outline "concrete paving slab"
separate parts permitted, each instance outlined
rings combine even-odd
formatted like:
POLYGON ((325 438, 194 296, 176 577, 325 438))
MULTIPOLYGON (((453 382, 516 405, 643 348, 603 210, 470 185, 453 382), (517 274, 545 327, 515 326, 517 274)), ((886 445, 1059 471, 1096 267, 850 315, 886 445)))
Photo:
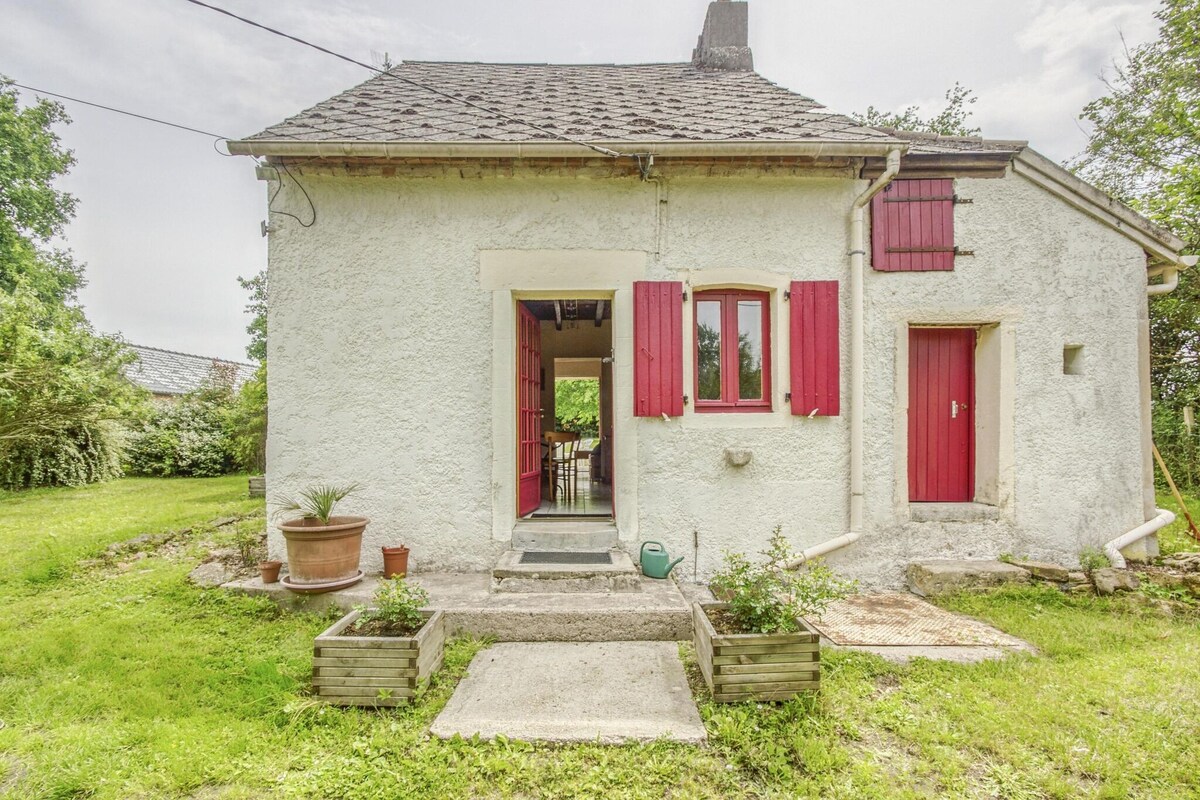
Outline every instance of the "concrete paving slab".
POLYGON ((479 736, 488 740, 500 735, 522 741, 618 743, 662 739, 698 744, 706 741, 706 732, 690 692, 676 644, 664 642, 603 642, 581 643, 544 642, 540 643, 500 643, 480 652, 473 660, 466 676, 431 727, 431 733, 442 738, 479 736))
POLYGON ((978 620, 939 608, 911 594, 901 593, 856 594, 831 604, 822 616, 808 621, 821 633, 823 642, 834 648, 871 652, 898 663, 906 663, 916 657, 967 663, 1000 658, 1015 652, 1037 652, 1032 645, 978 620))

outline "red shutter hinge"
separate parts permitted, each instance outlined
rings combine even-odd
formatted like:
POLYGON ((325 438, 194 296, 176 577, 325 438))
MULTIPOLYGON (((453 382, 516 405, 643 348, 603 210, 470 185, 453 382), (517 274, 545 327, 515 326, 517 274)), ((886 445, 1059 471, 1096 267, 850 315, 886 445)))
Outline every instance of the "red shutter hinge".
POLYGON ((689 405, 690 401, 690 400, 689 396, 685 394, 684 396, 683 394, 683 403, 685 406, 689 405))

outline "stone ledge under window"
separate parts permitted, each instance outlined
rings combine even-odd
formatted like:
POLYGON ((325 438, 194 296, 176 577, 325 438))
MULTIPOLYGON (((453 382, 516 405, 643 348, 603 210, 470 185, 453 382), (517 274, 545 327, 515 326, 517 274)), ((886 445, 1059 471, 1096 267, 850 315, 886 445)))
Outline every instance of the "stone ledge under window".
POLYGON ((987 504, 972 502, 968 503, 909 503, 910 522, 973 522, 995 520, 1001 518, 1001 508, 987 504))

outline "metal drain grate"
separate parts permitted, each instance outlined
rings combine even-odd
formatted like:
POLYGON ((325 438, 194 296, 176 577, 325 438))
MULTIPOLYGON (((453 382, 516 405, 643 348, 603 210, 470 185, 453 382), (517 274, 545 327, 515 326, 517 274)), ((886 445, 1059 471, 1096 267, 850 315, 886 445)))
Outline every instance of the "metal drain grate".
POLYGON ((574 564, 579 565, 596 564, 603 565, 612 564, 611 554, 606 552, 573 552, 527 551, 522 553, 520 564, 574 564))

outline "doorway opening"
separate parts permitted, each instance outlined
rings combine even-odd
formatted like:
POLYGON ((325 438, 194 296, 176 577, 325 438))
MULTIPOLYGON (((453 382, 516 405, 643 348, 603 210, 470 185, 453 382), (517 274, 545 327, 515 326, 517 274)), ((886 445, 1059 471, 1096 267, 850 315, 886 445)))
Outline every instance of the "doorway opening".
POLYGON ((613 518, 613 413, 612 330, 611 301, 603 299, 567 299, 523 300, 518 303, 517 369, 518 403, 518 514, 523 519, 613 518))

